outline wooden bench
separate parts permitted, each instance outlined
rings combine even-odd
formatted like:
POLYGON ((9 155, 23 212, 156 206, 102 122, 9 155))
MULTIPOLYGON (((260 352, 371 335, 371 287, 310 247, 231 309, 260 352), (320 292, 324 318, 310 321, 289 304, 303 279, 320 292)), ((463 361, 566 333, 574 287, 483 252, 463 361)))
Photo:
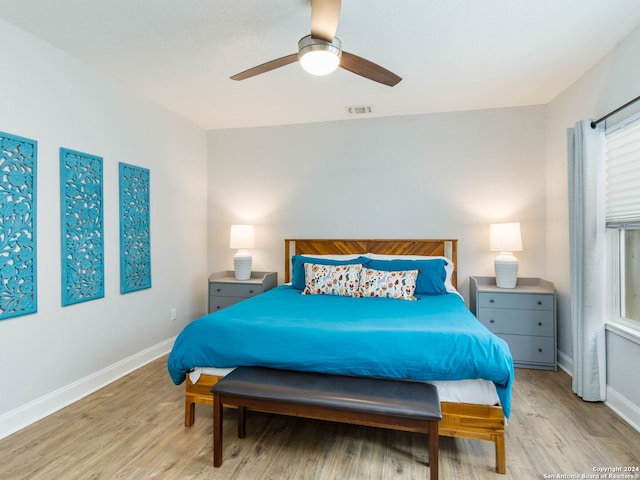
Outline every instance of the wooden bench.
POLYGON ((220 467, 222 460, 223 406, 238 406, 238 437, 245 438, 245 421, 247 409, 270 413, 393 429, 428 434, 430 480, 438 479, 438 422, 442 418, 437 388, 426 383, 363 377, 355 377, 254 367, 239 367, 216 383, 211 390, 213 394, 213 457, 214 467, 220 467))

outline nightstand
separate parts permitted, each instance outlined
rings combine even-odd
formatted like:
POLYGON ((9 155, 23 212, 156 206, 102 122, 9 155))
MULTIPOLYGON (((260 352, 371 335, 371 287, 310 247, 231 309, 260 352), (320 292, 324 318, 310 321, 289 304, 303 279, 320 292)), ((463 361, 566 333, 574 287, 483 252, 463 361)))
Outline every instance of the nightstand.
POLYGON ((247 280, 236 280, 235 275, 233 271, 225 271, 212 274, 209 278, 208 312, 211 313, 232 305, 242 300, 255 296, 277 286, 277 272, 251 272, 251 277, 247 280))
POLYGON ((511 289, 498 288, 495 283, 495 277, 472 277, 470 279, 470 308, 481 323, 508 343, 516 367, 552 370, 557 370, 556 353, 556 298, 555 289, 552 283, 539 278, 518 278, 516 287, 511 289))

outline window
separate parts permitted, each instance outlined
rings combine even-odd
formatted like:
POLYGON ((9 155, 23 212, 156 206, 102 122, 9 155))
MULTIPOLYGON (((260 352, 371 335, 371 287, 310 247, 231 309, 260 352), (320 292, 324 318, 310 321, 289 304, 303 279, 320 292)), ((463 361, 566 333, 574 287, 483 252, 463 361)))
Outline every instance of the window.
POLYGON ((621 317, 632 320, 640 321, 640 229, 622 229, 619 233, 621 241, 619 259, 620 280, 620 302, 619 313, 621 317))
POLYGON ((616 311, 621 318, 640 323, 640 118, 633 119, 621 126, 607 131, 606 138, 606 178, 605 183, 607 227, 615 230, 618 247, 612 250, 617 273, 616 286, 616 311))

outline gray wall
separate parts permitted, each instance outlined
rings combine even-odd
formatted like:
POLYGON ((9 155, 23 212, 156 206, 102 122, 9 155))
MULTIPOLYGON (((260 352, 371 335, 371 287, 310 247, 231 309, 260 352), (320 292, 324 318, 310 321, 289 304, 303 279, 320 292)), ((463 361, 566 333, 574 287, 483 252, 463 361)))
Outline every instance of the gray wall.
MULTIPOLYGON (((576 121, 585 118, 597 119, 639 95, 640 75, 640 64, 637 60, 640 53, 640 30, 636 30, 615 48, 611 53, 547 106, 546 125, 547 164, 546 169, 547 208, 546 215, 546 274, 554 279, 558 292, 559 322, 559 358, 563 367, 571 372, 573 361, 573 349, 571 336, 570 309, 568 206, 567 152, 566 130, 574 125, 576 121)), ((640 390, 629 388, 629 382, 634 382, 627 365, 640 365, 640 332, 637 330, 621 337, 620 330, 607 330, 607 365, 608 404, 640 430, 640 390)), ((614 316, 612 311, 606 320, 610 320, 614 316)), ((634 109, 624 112, 629 114, 634 109)))
POLYGON ((169 350, 172 339, 188 321, 204 313, 206 306, 206 175, 207 167, 205 131, 151 103, 33 36, 0 20, 0 43, 3 47, 4 73, 0 75, 0 131, 38 140, 37 191, 37 257, 38 313, 0 321, 0 376, 3 385, 0 397, 0 438, 71 402, 169 350), (59 150, 62 146, 103 157, 105 285, 104 298, 65 307, 61 307, 61 288, 59 150), (152 289, 120 295, 119 248, 118 161, 150 168, 151 196, 151 247, 152 289), (177 308, 178 320, 170 322, 170 308, 177 308))
POLYGON ((468 296, 468 275, 492 274, 494 253, 489 252, 489 224, 498 221, 522 221, 524 251, 519 253, 522 275, 543 276, 545 260, 544 107, 519 108, 370 119, 280 127, 211 131, 208 136, 209 172, 209 271, 231 268, 233 252, 228 248, 229 224, 241 222, 256 223, 256 247, 253 251, 255 269, 284 270, 283 239, 296 237, 345 238, 459 238, 459 290, 468 296))

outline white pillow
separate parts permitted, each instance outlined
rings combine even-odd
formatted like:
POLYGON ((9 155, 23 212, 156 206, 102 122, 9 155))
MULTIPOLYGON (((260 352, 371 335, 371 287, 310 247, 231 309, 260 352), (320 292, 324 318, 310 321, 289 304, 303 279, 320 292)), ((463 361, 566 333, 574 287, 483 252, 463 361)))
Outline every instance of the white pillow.
POLYGON ((324 255, 306 254, 295 254, 307 258, 317 258, 324 259, 341 261, 342 260, 346 261, 355 259, 367 255, 363 254, 328 254, 324 255))

